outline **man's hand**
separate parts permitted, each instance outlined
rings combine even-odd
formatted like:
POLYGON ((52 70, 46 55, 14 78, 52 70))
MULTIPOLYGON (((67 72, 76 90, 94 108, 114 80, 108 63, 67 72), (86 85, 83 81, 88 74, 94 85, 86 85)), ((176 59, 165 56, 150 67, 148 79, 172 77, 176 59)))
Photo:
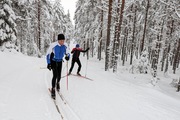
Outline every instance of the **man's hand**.
POLYGON ((90 48, 89 47, 85 50, 88 51, 90 48))
POLYGON ((67 55, 66 54, 65 58, 68 62, 69 59, 69 56, 67 55))
POLYGON ((51 64, 48 64, 47 67, 51 72, 51 64))

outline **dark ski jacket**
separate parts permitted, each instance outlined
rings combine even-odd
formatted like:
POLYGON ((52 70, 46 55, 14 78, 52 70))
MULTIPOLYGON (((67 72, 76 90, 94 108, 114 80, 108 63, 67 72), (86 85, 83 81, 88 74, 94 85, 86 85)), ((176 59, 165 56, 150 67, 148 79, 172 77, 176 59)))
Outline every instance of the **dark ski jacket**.
POLYGON ((72 58, 73 60, 77 60, 79 58, 80 54, 80 52, 86 52, 90 49, 88 47, 86 50, 82 50, 82 48, 73 48, 71 52, 73 54, 72 58))

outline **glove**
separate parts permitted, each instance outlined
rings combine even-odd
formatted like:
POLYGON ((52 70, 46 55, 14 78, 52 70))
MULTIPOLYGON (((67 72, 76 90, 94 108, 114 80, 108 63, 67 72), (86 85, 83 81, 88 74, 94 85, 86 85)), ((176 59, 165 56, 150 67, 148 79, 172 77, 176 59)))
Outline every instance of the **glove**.
POLYGON ((47 67, 51 72, 51 64, 48 64, 47 67))
POLYGON ((66 54, 65 58, 68 62, 69 59, 69 56, 67 55, 66 54))
POLYGON ((89 47, 85 50, 88 51, 90 48, 89 47))

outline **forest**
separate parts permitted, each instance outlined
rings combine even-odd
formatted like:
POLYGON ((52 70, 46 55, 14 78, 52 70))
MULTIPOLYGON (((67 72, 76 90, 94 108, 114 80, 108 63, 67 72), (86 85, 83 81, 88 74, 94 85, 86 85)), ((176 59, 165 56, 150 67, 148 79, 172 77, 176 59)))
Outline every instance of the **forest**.
POLYGON ((63 7, 60 0, 55 0, 54 5, 48 0, 0 0, 0 51, 10 50, 8 51, 15 50, 24 54, 31 56, 41 57, 45 55, 50 43, 57 40, 57 34, 64 33, 66 37, 66 41, 68 44, 72 40, 74 40, 84 48, 89 47, 88 58, 95 57, 100 60, 105 60, 104 67, 105 65, 105 71, 112 69, 113 72, 117 72, 119 66, 131 65, 130 72, 134 73, 137 72, 146 74, 149 70, 154 77, 157 77, 157 71, 163 71, 165 74, 169 70, 175 74, 179 68, 180 60, 180 0, 77 0, 76 5, 76 9, 74 17, 74 26, 70 18, 70 13, 65 14, 63 7))

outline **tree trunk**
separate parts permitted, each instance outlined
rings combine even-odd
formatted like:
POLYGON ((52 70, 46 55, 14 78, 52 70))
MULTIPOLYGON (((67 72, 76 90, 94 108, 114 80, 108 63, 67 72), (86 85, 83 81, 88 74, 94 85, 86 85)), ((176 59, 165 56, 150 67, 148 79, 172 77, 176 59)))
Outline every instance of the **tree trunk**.
POLYGON ((125 64, 125 60, 126 56, 127 51, 126 53, 127 49, 126 50, 127 46, 127 41, 128 35, 128 31, 127 26, 124 31, 125 31, 125 34, 122 48, 122 58, 121 56, 122 60, 122 66, 126 65, 125 64))
POLYGON ((40 21, 41 17, 40 19, 41 14, 41 10, 40 6, 41 8, 40 4, 40 0, 38 0, 38 47, 40 52, 41 50, 41 25, 40 27, 41 22, 40 24, 41 20, 40 21))
MULTIPOLYGON (((117 62, 115 60, 115 55, 116 57, 115 50, 117 50, 117 42, 118 44, 117 39, 118 34, 119 30, 118 32, 119 21, 118 23, 119 18, 118 20, 119 14, 119 12, 120 8, 119 10, 120 6, 120 0, 118 0, 117 6, 116 13, 117 14, 115 20, 116 24, 115 25, 115 29, 114 38, 113 45, 112 58, 112 62, 111 62, 113 66, 113 68, 116 66, 117 66, 117 62)), ((115 73, 115 69, 113 69, 113 73, 114 71, 115 73)))
POLYGON ((169 58, 170 46, 170 42, 169 44, 166 57, 166 64, 164 73, 166 73, 168 70, 169 62, 169 58))
MULTIPOLYGON (((21 32, 20 34, 20 52, 24 53, 22 52, 24 52, 23 49, 23 36, 21 32)), ((23 29, 22 26, 20 27, 22 32, 23 29)))
POLYGON ((143 37, 141 42, 141 46, 140 53, 140 55, 143 50, 144 48, 145 35, 146 33, 147 22, 148 12, 150 5, 149 4, 149 0, 147 0, 147 4, 145 17, 145 21, 144 28, 143 37))
POLYGON ((137 6, 135 4, 134 11, 134 16, 133 29, 132 43, 131 46, 131 54, 130 61, 130 65, 132 65, 132 63, 134 52, 134 45, 135 37, 136 23, 136 18, 137 6))
POLYGON ((173 73, 175 74, 177 66, 178 66, 178 64, 179 58, 178 60, 180 53, 180 40, 179 38, 178 46, 176 50, 176 51, 173 64, 173 73))
POLYGON ((94 36, 91 44, 92 44, 92 48, 91 50, 92 54, 91 52, 92 56, 93 59, 94 54, 94 36))
MULTIPOLYGON (((171 17, 171 25, 169 29, 170 29, 170 38, 172 38, 173 29, 174 27, 174 19, 173 21, 171 17)), ((174 46, 173 53, 173 54, 171 58, 171 67, 173 64, 175 53, 175 48, 174 46)), ((175 47, 175 44, 174 45, 175 47)))
MULTIPOLYGON (((87 59, 89 59, 89 52, 87 50, 86 54, 87 52, 87 59)), ((87 40, 87 49, 89 46, 89 41, 91 40, 87 40)))
POLYGON ((115 61, 114 65, 115 64, 113 68, 113 71, 116 72, 117 70, 117 64, 118 56, 120 52, 119 51, 120 47, 119 49, 120 43, 120 39, 121 27, 123 19, 124 8, 125 4, 125 0, 122 0, 122 3, 120 12, 119 16, 120 15, 119 21, 118 32, 117 37, 116 35, 117 39, 116 37, 117 41, 117 44, 114 45, 116 45, 115 49, 116 47, 115 52, 115 60, 114 63, 115 61))
POLYGON ((161 69, 162 72, 164 68, 165 59, 167 55, 167 51, 168 47, 167 49, 168 46, 167 41, 166 39, 165 45, 165 49, 163 49, 163 54, 161 62, 162 62, 161 69))
MULTIPOLYGON (((102 46, 102 42, 103 28, 103 9, 101 11, 101 15, 100 28, 100 35, 99 40, 98 53, 98 58, 100 62, 101 59, 101 54, 102 46)), ((101 6, 103 7, 103 5, 101 6)))
POLYGON ((110 31, 111 23, 112 9, 112 0, 109 0, 109 5, 108 18, 107 32, 106 48, 106 52, 105 65, 105 70, 106 72, 109 68, 109 60, 110 52, 109 54, 110 50, 109 46, 110 44, 110 31))
MULTIPOLYGON (((164 61, 166 57, 166 52, 167 48, 166 48, 163 50, 163 54, 161 62, 162 62, 161 71, 163 71, 164 65, 164 61)), ((160 41, 161 41, 163 37, 164 27, 164 18, 163 20, 161 30, 160 41)), ((166 40, 165 45, 167 47, 167 42, 166 40)), ((159 50, 160 50, 160 49, 159 48, 159 50)))

